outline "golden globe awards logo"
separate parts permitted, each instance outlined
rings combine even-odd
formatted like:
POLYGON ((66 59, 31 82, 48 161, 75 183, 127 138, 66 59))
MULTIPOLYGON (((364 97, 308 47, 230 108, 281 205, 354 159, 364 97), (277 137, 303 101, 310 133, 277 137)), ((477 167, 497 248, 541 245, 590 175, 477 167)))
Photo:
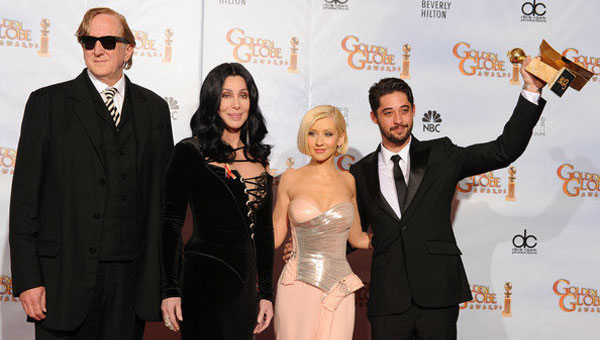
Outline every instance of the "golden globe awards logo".
POLYGON ((600 190, 600 175, 592 172, 576 170, 573 165, 566 163, 559 166, 557 170, 557 175, 559 179, 563 181, 562 189, 564 194, 570 197, 579 197, 598 198, 600 190))
POLYGON ((566 48, 562 53, 563 56, 581 65, 590 71, 594 73, 595 77, 592 77, 592 81, 598 81, 598 75, 600 75, 600 57, 595 57, 587 56, 580 54, 579 50, 574 48, 566 48))
POLYGON ((0 302, 10 302, 8 301, 16 302, 20 301, 19 298, 14 297, 13 295, 13 291, 12 280, 10 276, 5 275, 1 275, 0 278, 0 302))
POLYGON ((8 18, 0 18, 0 48, 18 48, 36 50, 38 55, 44 57, 50 56, 49 49, 49 33, 50 21, 45 18, 40 21, 40 38, 39 43, 34 40, 32 32, 22 21, 8 18))
POLYGON ((401 66, 396 66, 396 58, 394 54, 390 53, 387 47, 376 44, 365 43, 360 41, 360 38, 353 35, 347 35, 341 42, 341 47, 348 55, 347 62, 350 67, 355 70, 361 70, 387 72, 398 72, 401 70, 401 66))
POLYGON ((513 76, 505 70, 505 61, 500 60, 497 53, 479 50, 471 47, 470 43, 464 42, 459 42, 454 45, 452 53, 459 61, 458 68, 462 75, 469 76, 503 78, 509 78, 513 76))
POLYGON ((501 303, 498 302, 497 298, 497 294, 491 291, 488 286, 483 285, 473 284, 471 292, 473 296, 473 300, 464 302, 459 305, 461 310, 491 311, 502 311, 503 307, 501 303))
POLYGON ((566 312, 577 312, 600 313, 600 299, 597 289, 579 287, 575 285, 572 285, 570 281, 565 279, 558 279, 553 285, 553 292, 559 297, 558 301, 558 305, 560 309, 566 312))
POLYGON ((245 29, 239 28, 232 28, 227 32, 226 37, 227 42, 233 46, 233 56, 236 61, 240 63, 249 63, 276 66, 288 66, 288 72, 293 73, 297 73, 297 58, 298 46, 300 42, 298 38, 294 37, 290 38, 290 49, 293 60, 291 65, 288 60, 284 60, 282 48, 277 46, 274 40, 261 37, 256 37, 246 33, 245 29))
POLYGON ((14 174, 14 167, 16 159, 16 154, 17 154, 16 150, 11 148, 5 147, 0 147, 0 174, 5 175, 7 174, 12 175, 14 174))
MULTIPOLYGON (((457 184, 456 189, 461 193, 470 193, 492 195, 499 195, 497 196, 505 195, 505 199, 508 201, 512 201, 516 200, 514 193, 514 188, 512 191, 512 195, 507 195, 508 192, 506 186, 500 177, 495 176, 493 171, 469 177, 464 179, 457 184)), ((516 177, 514 177, 516 170, 513 166, 507 169, 508 174, 508 182, 514 185, 516 177)))
POLYGON ((174 32, 169 28, 165 30, 164 46, 162 49, 159 43, 146 31, 138 30, 132 30, 136 41, 136 44, 134 52, 134 56, 149 58, 161 58, 164 63, 172 63, 173 40, 174 32))
POLYGON ((355 163, 356 159, 356 157, 350 154, 343 154, 339 156, 338 155, 336 163, 337 167, 340 171, 348 171, 350 170, 350 166, 355 163))

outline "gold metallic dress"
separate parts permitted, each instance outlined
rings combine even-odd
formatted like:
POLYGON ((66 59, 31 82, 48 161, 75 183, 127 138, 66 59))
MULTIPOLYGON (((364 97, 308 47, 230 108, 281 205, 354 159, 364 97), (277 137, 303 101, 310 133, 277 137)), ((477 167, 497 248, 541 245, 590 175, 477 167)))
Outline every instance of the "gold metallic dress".
POLYGON ((341 202, 322 212, 309 201, 297 199, 291 201, 288 214, 290 222, 294 246, 294 253, 284 268, 278 284, 275 311, 275 331, 277 339, 294 340, 351 340, 354 324, 354 292, 363 286, 361 280, 353 273, 346 259, 346 244, 349 232, 354 216, 354 205, 350 202, 341 202))

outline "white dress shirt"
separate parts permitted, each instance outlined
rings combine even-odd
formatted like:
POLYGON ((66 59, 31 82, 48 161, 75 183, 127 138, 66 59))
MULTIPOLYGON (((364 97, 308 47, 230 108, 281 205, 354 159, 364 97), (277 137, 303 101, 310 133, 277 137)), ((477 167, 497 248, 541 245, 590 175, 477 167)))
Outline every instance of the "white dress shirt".
MULTIPOLYGON (((385 148, 382 143, 378 159, 378 165, 379 183, 381 191, 384 197, 399 218, 401 218, 401 213, 398 200, 393 172, 393 167, 394 163, 391 159, 391 157, 397 154, 385 148)), ((404 177, 407 187, 410 173, 410 159, 409 150, 412 140, 412 136, 408 143, 398 154, 401 158, 399 162, 399 165, 404 177)))
MULTIPOLYGON (((112 87, 116 89, 117 91, 113 99, 114 103, 118 110, 118 112, 122 114, 122 108, 124 100, 125 94, 125 79, 123 74, 122 77, 112 87)), ((104 102, 106 102, 106 97, 102 92, 106 89, 110 87, 101 81, 96 78, 88 69, 87 71, 88 75, 94 86, 98 92, 101 96, 104 102)))

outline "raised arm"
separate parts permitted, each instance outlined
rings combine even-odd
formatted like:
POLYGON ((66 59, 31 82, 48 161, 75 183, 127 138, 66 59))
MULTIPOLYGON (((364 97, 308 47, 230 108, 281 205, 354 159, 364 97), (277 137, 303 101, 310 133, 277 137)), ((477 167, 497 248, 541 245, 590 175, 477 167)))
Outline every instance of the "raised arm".
POLYGON ((288 215, 288 209, 290 201, 289 194, 289 183, 291 174, 294 170, 290 169, 281 175, 278 187, 276 201, 273 213, 274 235, 274 245, 275 249, 279 248, 285 239, 288 231, 289 222, 288 215))

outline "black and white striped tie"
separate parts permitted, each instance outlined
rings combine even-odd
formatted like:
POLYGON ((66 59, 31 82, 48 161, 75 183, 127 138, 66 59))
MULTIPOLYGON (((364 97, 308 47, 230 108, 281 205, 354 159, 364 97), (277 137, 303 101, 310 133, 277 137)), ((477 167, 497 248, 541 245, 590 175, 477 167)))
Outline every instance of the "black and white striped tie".
POLYGON ((106 99, 105 98, 105 103, 110 114, 113 119, 115 126, 118 126, 120 119, 120 114, 117 107, 116 106, 114 101, 114 97, 117 91, 117 89, 113 87, 109 87, 102 92, 104 95, 106 99))

